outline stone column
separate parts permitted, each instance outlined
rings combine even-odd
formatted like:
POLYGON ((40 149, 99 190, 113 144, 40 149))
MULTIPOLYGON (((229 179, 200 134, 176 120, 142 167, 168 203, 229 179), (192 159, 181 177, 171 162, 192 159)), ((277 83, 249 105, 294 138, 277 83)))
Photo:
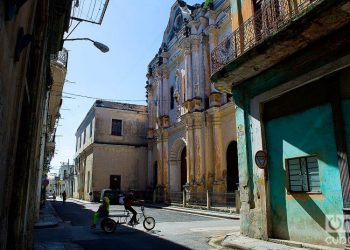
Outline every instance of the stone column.
POLYGON ((215 170, 214 166, 213 147, 214 143, 213 142, 213 133, 211 120, 208 118, 210 117, 209 113, 205 114, 207 117, 205 118, 207 123, 205 127, 204 126, 206 136, 205 137, 205 161, 206 177, 207 189, 211 191, 213 190, 213 184, 215 180, 215 170))
POLYGON ((162 80, 162 76, 160 68, 155 71, 155 79, 154 79, 156 91, 157 91, 157 98, 158 96, 157 102, 157 106, 156 117, 157 119, 163 115, 162 110, 163 105, 162 104, 163 97, 162 96, 162 85, 163 87, 162 80))
POLYGON ((167 130, 163 130, 163 138, 162 142, 163 146, 163 154, 162 158, 163 164, 163 184, 166 192, 167 191, 169 190, 169 169, 168 144, 168 132, 167 130))
POLYGON ((147 92, 148 110, 148 115, 149 113, 148 120, 148 128, 154 128, 152 123, 153 117, 154 102, 154 98, 153 87, 149 81, 146 87, 147 92))
POLYGON ((201 60, 203 60, 203 65, 201 73, 203 81, 203 87, 204 95, 209 96, 211 92, 211 83, 210 78, 211 74, 210 59, 210 52, 208 35, 207 34, 203 34, 202 37, 202 56, 201 60))
POLYGON ((153 187, 152 183, 153 179, 153 170, 154 172, 153 165, 153 143, 151 139, 149 139, 148 143, 147 154, 148 152, 147 173, 147 186, 152 187, 153 187))
POLYGON ((203 152, 204 148, 204 139, 202 135, 203 115, 202 111, 201 113, 196 112, 196 113, 191 114, 194 116, 193 122, 194 138, 194 160, 195 174, 196 174, 195 178, 197 185, 197 192, 204 192, 206 189, 205 173, 204 156, 203 152))
POLYGON ((215 108, 212 116, 213 132, 214 157, 215 178, 214 185, 213 187, 215 192, 224 192, 225 190, 224 172, 223 165, 223 159, 222 154, 223 156, 222 137, 221 118, 219 114, 219 109, 215 108))
POLYGON ((200 40, 198 36, 192 34, 191 39, 192 59, 192 74, 193 86, 192 93, 193 93, 192 97, 199 97, 201 96, 200 89, 200 79, 199 64, 200 66, 199 54, 200 40))
POLYGON ((167 115, 169 111, 170 107, 170 101, 169 103, 170 97, 168 82, 169 75, 168 70, 166 66, 165 65, 162 69, 162 107, 162 115, 167 115))
POLYGON ((193 97, 192 88, 193 90, 192 81, 192 61, 191 50, 190 46, 189 41, 185 41, 183 46, 185 58, 186 79, 187 95, 187 100, 191 99, 193 97))
POLYGON ((195 180, 195 176, 194 159, 193 151, 194 145, 193 147, 194 142, 193 134, 193 125, 191 117, 190 118, 187 114, 186 121, 186 137, 187 143, 186 152, 187 158, 186 156, 187 172, 187 183, 192 187, 193 184, 195 180))
POLYGON ((157 141, 156 139, 157 147, 157 153, 158 157, 157 162, 157 181, 158 185, 164 186, 163 175, 163 149, 162 134, 160 131, 157 136, 157 141))

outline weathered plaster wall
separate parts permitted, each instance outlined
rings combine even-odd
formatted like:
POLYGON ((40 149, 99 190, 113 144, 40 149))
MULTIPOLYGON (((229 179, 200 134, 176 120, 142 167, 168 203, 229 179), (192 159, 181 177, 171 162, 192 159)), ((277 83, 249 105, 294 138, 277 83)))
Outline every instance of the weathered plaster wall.
POLYGON ((94 153, 93 178, 92 185, 93 191, 100 191, 105 188, 109 188, 110 180, 110 175, 121 175, 121 189, 124 190, 132 189, 139 190, 146 190, 147 177, 146 179, 147 173, 147 147, 119 146, 121 145, 100 145, 94 144, 93 155, 94 153))
POLYGON ((145 140, 147 132, 147 113, 136 113, 138 112, 120 110, 116 109, 102 108, 96 107, 95 126, 95 135, 94 139, 98 142, 118 143, 135 144, 145 144, 145 140), (122 136, 117 136, 111 135, 112 119, 117 119, 122 120, 122 136))
POLYGON ((335 238, 343 237, 342 228, 333 233, 328 233, 326 230, 329 223, 329 219, 334 215, 342 215, 342 195, 340 183, 339 169, 337 163, 337 153, 334 136, 334 126, 332 120, 332 114, 331 107, 329 104, 309 109, 303 112, 275 119, 268 122, 266 126, 266 140, 270 163, 269 166, 269 177, 272 223, 272 232, 274 237, 319 244, 326 244, 325 239, 330 236, 335 238), (288 184, 285 159, 310 155, 317 155, 321 188, 321 194, 291 193, 287 192, 288 184))

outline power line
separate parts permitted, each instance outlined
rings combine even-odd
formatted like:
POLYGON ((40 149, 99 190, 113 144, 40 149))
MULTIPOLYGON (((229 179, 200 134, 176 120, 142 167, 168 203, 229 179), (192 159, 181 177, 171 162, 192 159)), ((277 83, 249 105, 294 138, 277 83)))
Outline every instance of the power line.
POLYGON ((84 95, 77 94, 73 93, 66 92, 62 92, 63 94, 68 95, 74 96, 77 97, 92 99, 97 100, 114 101, 114 102, 129 101, 141 102, 145 102, 147 100, 129 99, 107 99, 103 98, 95 97, 84 95))

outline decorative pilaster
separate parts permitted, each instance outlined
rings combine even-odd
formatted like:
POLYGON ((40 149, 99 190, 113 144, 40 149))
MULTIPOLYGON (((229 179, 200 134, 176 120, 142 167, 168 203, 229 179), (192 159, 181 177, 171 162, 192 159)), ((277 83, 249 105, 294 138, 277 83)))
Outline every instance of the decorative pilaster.
POLYGON ((214 185, 214 191, 219 192, 224 192, 225 190, 224 171, 222 167, 223 165, 223 161, 222 136, 221 119, 218 108, 214 108, 214 111, 212 116, 213 132, 214 157, 215 178, 214 185))
POLYGON ((191 118, 187 116, 186 121, 186 137, 187 143, 186 152, 187 158, 186 156, 187 170, 187 183, 192 187, 195 181, 195 177, 194 158, 194 147, 193 128, 193 123, 191 118))
POLYGON ((154 186, 152 182, 154 181, 153 178, 153 160, 154 162, 153 155, 153 141, 149 140, 148 142, 147 153, 148 157, 147 166, 147 182, 146 182, 148 187, 152 187, 154 186))
POLYGON ((163 139, 162 144, 163 142, 163 177, 164 183, 163 183, 165 190, 163 191, 168 192, 169 190, 169 163, 168 144, 168 132, 167 130, 163 130, 163 139))
POLYGON ((202 135, 203 115, 203 113, 194 113, 192 114, 193 118, 194 140, 194 157, 195 175, 196 173, 195 179, 197 186, 197 192, 203 192, 206 190, 205 173, 204 156, 203 152, 204 138, 202 135))
POLYGON ((195 35, 192 35, 191 38, 192 59, 192 69, 193 91, 192 89, 193 96, 191 97, 197 97, 201 96, 200 89, 200 84, 199 67, 200 63, 199 56, 200 40, 199 36, 195 35))
POLYGON ((147 85, 146 86, 147 95, 148 109, 148 115, 149 113, 148 120, 148 127, 151 128, 155 127, 156 119, 155 121, 156 116, 155 111, 154 94, 154 85, 152 85, 151 81, 148 81, 147 85))
POLYGON ((186 39, 181 46, 184 51, 185 59, 186 78, 186 90, 187 92, 186 97, 187 99, 185 101, 192 98, 193 97, 192 88, 192 58, 191 52, 190 41, 187 39, 186 39))
POLYGON ((157 144, 157 155, 158 153, 157 160, 157 165, 158 163, 157 170, 157 181, 158 185, 163 186, 164 186, 163 173, 163 146, 162 135, 160 131, 159 131, 156 142, 157 144))
POLYGON ((166 115, 168 112, 170 108, 169 95, 168 91, 169 91, 168 81, 169 77, 169 75, 168 68, 164 65, 163 64, 162 71, 162 115, 166 115))
POLYGON ((202 70, 203 70, 200 74, 202 75, 204 86, 204 94, 205 96, 209 96, 211 92, 211 83, 210 79, 211 75, 210 58, 209 38, 209 37, 207 34, 203 33, 202 36, 202 59, 204 63, 203 64, 202 70))

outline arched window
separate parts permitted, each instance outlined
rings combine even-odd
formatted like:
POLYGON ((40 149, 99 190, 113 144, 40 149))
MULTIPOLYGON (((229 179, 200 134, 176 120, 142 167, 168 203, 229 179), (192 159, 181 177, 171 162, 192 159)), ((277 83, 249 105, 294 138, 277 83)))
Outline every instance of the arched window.
POLYGON ((174 109, 174 87, 171 87, 170 90, 170 108, 171 110, 174 109))

